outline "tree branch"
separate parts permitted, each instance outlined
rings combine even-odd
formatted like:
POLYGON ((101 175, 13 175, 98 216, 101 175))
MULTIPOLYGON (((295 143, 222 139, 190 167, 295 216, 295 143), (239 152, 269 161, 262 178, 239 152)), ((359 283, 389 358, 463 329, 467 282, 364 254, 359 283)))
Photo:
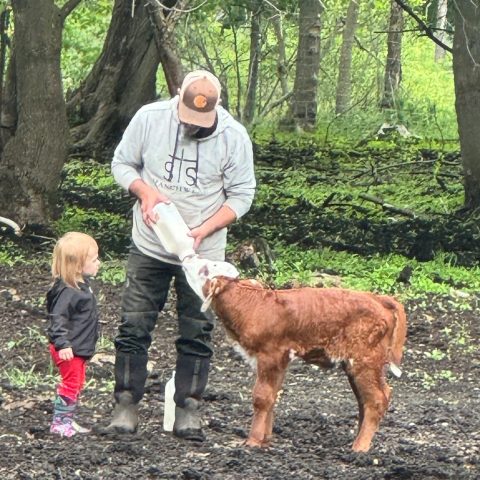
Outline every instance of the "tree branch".
POLYGON ((434 35, 433 29, 429 26, 413 11, 411 7, 401 0, 395 0, 396 3, 416 21, 422 31, 424 31, 427 36, 435 43, 441 47, 446 51, 452 53, 453 49, 442 42, 434 35))
POLYGON ((69 0, 62 6, 61 11, 62 21, 66 21, 65 20, 70 13, 75 9, 82 0, 69 0))
POLYGON ((382 199, 378 197, 364 193, 360 193, 359 196, 361 199, 372 202, 381 206, 385 210, 400 214, 407 216, 411 218, 418 218, 417 214, 410 210, 395 206, 386 202, 382 199))
POLYGON ((22 230, 20 226, 15 222, 12 220, 5 217, 0 216, 0 223, 4 224, 8 226, 14 230, 15 235, 20 236, 22 235, 22 230))

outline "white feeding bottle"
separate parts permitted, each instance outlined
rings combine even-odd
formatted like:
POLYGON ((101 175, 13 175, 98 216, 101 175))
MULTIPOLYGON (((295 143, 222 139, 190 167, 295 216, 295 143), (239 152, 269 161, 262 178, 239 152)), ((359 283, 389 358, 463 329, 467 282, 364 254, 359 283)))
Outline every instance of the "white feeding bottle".
POLYGON ((175 419, 175 403, 174 399, 175 387, 175 371, 173 371, 172 377, 168 380, 165 386, 165 391, 163 427, 164 431, 172 432, 173 428, 175 419))
POLYGON ((191 232, 174 204, 170 203, 159 203, 152 209, 158 216, 158 221, 152 225, 154 231, 160 240, 163 246, 168 252, 177 256, 181 262, 187 257, 195 254, 193 247, 194 243, 194 239, 188 235, 191 232))

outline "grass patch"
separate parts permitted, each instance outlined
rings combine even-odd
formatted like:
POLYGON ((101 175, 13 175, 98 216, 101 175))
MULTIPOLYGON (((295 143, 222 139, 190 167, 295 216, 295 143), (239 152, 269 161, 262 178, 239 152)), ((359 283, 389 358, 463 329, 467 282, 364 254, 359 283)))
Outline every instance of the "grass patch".
POLYGON ((333 272, 339 275, 344 287, 360 290, 372 291, 388 294, 398 294, 406 298, 414 298, 422 296, 426 292, 440 294, 457 295, 459 304, 463 304, 462 297, 466 304, 468 295, 480 292, 480 267, 469 268, 455 265, 454 256, 442 253, 437 255, 433 261, 427 262, 420 262, 397 254, 383 255, 375 255, 366 257, 345 252, 338 252, 327 248, 319 250, 302 251, 292 246, 277 246, 273 274, 262 273, 263 277, 269 277, 274 284, 281 285, 293 280, 306 284, 314 284, 322 271, 333 272), (412 271, 409 284, 399 282, 398 278, 403 269, 408 266, 412 271))

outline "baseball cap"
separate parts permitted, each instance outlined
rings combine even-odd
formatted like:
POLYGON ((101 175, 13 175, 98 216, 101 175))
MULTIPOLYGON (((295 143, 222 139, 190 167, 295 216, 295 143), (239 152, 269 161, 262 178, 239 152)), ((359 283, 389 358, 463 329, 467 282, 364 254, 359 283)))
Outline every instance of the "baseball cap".
POLYGON ((210 127, 214 124, 216 116, 216 107, 220 100, 221 86, 219 81, 214 75, 207 71, 203 70, 197 70, 187 74, 183 81, 180 91, 179 96, 178 114, 181 122, 203 127, 210 127))

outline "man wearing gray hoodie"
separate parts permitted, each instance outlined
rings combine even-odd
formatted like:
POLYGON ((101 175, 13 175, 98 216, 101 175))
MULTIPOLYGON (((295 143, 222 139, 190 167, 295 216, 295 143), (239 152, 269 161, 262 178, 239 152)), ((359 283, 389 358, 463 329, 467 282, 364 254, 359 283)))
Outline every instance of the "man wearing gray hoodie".
POLYGON ((196 254, 211 260, 225 260, 227 226, 246 213, 250 208, 255 190, 252 145, 246 129, 219 105, 221 89, 218 79, 209 72, 200 70, 187 74, 177 97, 143 106, 134 116, 115 151, 112 163, 112 172, 117 182, 137 198, 133 211, 132 241, 127 266, 127 279, 122 300, 121 322, 115 341, 116 350, 114 395, 116 406, 107 432, 134 433, 138 425, 138 404, 143 396, 147 370, 148 351, 159 312, 164 308, 172 278, 176 289, 179 337, 176 341, 175 412, 174 434, 179 437, 199 441, 204 439, 198 407, 207 382, 210 359, 212 355, 211 335, 214 325, 213 314, 200 312, 201 301, 188 284, 179 259, 167 252, 150 226, 157 220, 153 208, 160 202, 173 202, 191 230, 196 254))

